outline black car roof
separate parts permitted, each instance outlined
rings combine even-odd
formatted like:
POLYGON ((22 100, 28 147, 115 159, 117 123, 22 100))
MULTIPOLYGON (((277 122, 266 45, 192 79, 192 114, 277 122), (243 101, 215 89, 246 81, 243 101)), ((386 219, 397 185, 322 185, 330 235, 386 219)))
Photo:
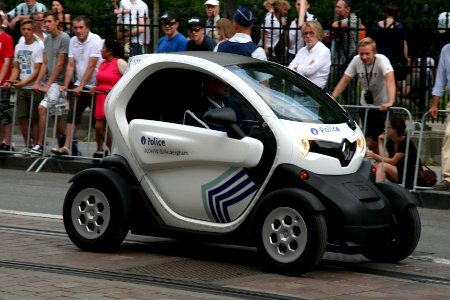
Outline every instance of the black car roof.
POLYGON ((219 52, 205 51, 184 51, 182 52, 172 52, 169 54, 175 54, 192 56, 208 60, 222 66, 226 66, 238 64, 258 63, 267 62, 262 60, 246 56, 228 53, 219 52))

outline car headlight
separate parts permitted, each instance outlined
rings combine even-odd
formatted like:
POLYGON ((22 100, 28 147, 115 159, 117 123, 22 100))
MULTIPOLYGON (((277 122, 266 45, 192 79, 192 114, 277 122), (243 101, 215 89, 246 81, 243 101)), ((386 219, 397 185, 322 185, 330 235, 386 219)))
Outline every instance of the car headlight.
POLYGON ((308 154, 310 150, 310 143, 308 139, 307 138, 303 138, 300 142, 300 154, 304 157, 306 157, 308 154))
POLYGON ((358 137, 356 141, 357 147, 357 151, 359 154, 360 152, 363 157, 365 155, 366 145, 366 141, 364 137, 362 135, 358 137))

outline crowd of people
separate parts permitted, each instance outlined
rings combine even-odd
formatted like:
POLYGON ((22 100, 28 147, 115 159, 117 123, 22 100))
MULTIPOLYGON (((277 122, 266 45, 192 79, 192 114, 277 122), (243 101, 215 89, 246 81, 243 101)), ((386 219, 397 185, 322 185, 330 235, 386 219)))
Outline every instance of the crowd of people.
MULTIPOLYGON (((376 23, 373 29, 367 30, 353 11, 351 0, 336 0, 335 5, 335 21, 332 25, 332 39, 325 33, 319 19, 309 12, 311 0, 295 0, 296 18, 288 24, 286 17, 292 6, 288 0, 266 0, 263 4, 267 11, 261 26, 261 38, 258 44, 253 41, 252 34, 255 19, 251 10, 245 6, 236 9, 231 19, 220 17, 220 0, 205 0, 205 17, 191 16, 185 24, 181 24, 176 12, 166 11, 158 18, 164 35, 159 38, 155 52, 160 53, 182 51, 203 51, 226 52, 279 62, 287 62, 289 68, 308 78, 322 88, 332 82, 332 95, 336 100, 359 83, 362 89, 359 105, 379 107, 361 115, 365 125, 365 132, 369 149, 368 156, 373 159, 381 157, 380 140, 389 139, 396 145, 405 132, 396 120, 386 120, 387 110, 395 105, 396 97, 408 93, 405 87, 407 75, 403 66, 411 64, 408 45, 402 24, 394 19, 399 7, 389 4, 384 8, 385 18, 376 23), (344 66, 338 74, 330 74, 332 64, 344 66), (384 130, 390 127, 395 129, 396 136, 384 130), (187 27, 187 36, 178 30, 187 27)), ((6 101, 11 87, 19 88, 17 100, 17 115, 26 148, 33 154, 42 155, 48 116, 57 116, 56 132, 60 142, 58 147, 51 150, 56 155, 69 155, 76 127, 80 122, 83 111, 92 105, 91 97, 95 96, 93 125, 96 130, 97 150, 93 156, 101 158, 105 150, 103 144, 111 148, 111 139, 105 136, 106 121, 103 106, 107 93, 120 78, 126 67, 125 57, 145 53, 144 45, 149 43, 148 6, 141 0, 111 0, 117 19, 117 41, 105 39, 90 31, 88 18, 81 16, 73 18, 64 9, 64 0, 52 1, 51 11, 35 0, 25 0, 7 14, 1 11, 0 42, 0 82, 2 86, 0 104, 0 150, 11 150, 11 109, 6 101), (67 101, 66 92, 70 88, 75 97, 69 99, 69 112, 64 126, 61 109, 67 101), (5 30, 12 30, 18 27, 22 36, 15 46, 12 38, 5 30)), ((434 87, 432 91, 433 99, 429 112, 434 119, 438 112, 438 102, 444 94, 450 79, 448 68, 450 56, 447 45, 441 53, 434 87)), ((434 187, 441 190, 450 190, 450 129, 447 128, 442 151, 443 180, 434 187)), ((403 166, 397 163, 403 159, 390 150, 385 162, 400 170, 403 166)), ((394 172, 388 167, 385 174, 377 174, 380 181, 387 177, 394 182, 403 179, 394 172)))

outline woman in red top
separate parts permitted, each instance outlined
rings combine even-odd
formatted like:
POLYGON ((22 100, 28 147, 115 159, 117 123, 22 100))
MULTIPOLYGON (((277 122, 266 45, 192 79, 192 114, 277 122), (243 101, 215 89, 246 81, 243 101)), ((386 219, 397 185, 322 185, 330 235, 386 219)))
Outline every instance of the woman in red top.
MULTIPOLYGON (((95 123, 96 134, 97 150, 94 154, 94 158, 102 158, 104 154, 103 144, 105 140, 106 120, 104 106, 108 92, 111 90, 121 77, 127 66, 126 61, 122 59, 123 55, 123 51, 116 41, 109 39, 105 39, 101 53, 103 60, 96 75, 96 84, 90 91, 91 95, 96 94, 94 113, 96 122, 95 123)), ((111 136, 108 134, 107 141, 108 148, 111 150, 112 142, 111 136)))

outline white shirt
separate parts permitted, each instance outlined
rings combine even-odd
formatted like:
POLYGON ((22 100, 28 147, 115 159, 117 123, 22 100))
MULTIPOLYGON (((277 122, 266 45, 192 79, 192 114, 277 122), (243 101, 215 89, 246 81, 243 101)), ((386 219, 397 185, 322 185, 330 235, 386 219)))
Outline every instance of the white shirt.
POLYGON ((329 49, 320 40, 310 49, 306 46, 301 48, 296 55, 292 62, 290 63, 289 68, 296 71, 300 74, 306 77, 321 88, 325 87, 330 72, 331 60, 331 53, 329 49))
MULTIPOLYGON (((44 39, 42 39, 38 36, 35 34, 33 34, 33 35, 35 39, 42 48, 44 48, 44 41, 47 35, 46 33, 43 33, 44 37, 44 39)), ((18 41, 18 45, 19 43, 24 44, 25 44, 25 37, 23 36, 21 36, 18 41)))
POLYGON ((96 81, 95 77, 98 70, 98 68, 101 63, 101 50, 103 46, 104 42, 96 33, 89 32, 87 39, 82 44, 75 35, 70 40, 68 57, 75 59, 75 76, 76 78, 75 85, 79 85, 80 81, 83 77, 84 73, 88 67, 89 60, 91 57, 95 57, 99 58, 96 65, 95 70, 85 86, 85 88, 89 89, 94 86, 96 81))
MULTIPOLYGON (((252 42, 251 36, 243 33, 235 33, 235 35, 229 39, 230 42, 245 43, 252 42)), ((252 52, 252 57, 258 59, 267 61, 267 57, 264 50, 260 47, 257 48, 257 49, 252 52)), ((217 52, 217 45, 214 50, 214 52, 217 52)))
POLYGON ((280 23, 276 17, 273 12, 271 13, 266 15, 265 20, 264 27, 267 29, 264 29, 265 33, 265 47, 270 48, 275 48, 280 39, 280 34, 282 34, 283 30, 280 23))
MULTIPOLYGON (((130 1, 131 14, 131 24, 139 24, 138 20, 140 19, 144 19, 144 25, 145 23, 149 24, 149 22, 148 7, 146 3, 141 0, 137 0, 135 1, 130 1)), ((139 35, 133 36, 131 38, 131 42, 134 43, 138 43, 142 45, 143 45, 145 41, 146 44, 150 43, 150 39, 149 38, 145 38, 144 33, 139 33, 139 35)), ((145 27, 145 31, 150 31, 149 27, 145 27)), ((130 23, 124 22, 124 24, 130 24, 130 23)))
POLYGON ((376 54, 374 64, 368 65, 364 65, 359 55, 355 55, 345 71, 346 75, 352 78, 356 76, 361 84, 363 90, 361 94, 361 99, 360 101, 362 105, 367 105, 364 96, 365 92, 369 90, 371 91, 374 99, 373 105, 378 106, 387 102, 386 84, 385 75, 390 72, 394 71, 392 66, 388 58, 381 54, 376 54), (370 77, 371 72, 372 76, 370 77))
MULTIPOLYGON (((26 80, 29 76, 33 73, 35 64, 43 62, 43 58, 44 48, 39 45, 35 40, 33 43, 28 45, 24 43, 18 44, 16 45, 15 50, 14 62, 17 62, 19 65, 19 73, 20 71, 19 77, 20 81, 26 80)), ((35 82, 31 82, 27 87, 31 87, 35 82)))

